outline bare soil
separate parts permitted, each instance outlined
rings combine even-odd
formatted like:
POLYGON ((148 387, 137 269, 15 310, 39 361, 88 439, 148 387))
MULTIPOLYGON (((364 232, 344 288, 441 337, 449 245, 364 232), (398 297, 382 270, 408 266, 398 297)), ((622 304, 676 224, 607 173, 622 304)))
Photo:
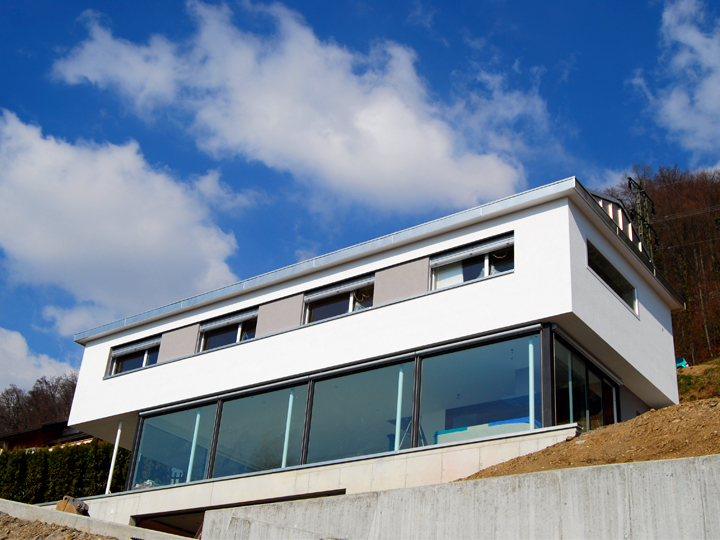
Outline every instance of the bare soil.
POLYGON ((720 397, 720 359, 695 366, 691 366, 677 370, 678 385, 681 402, 693 401, 699 399, 704 399, 712 397, 720 397))
POLYGON ((35 521, 30 521, 16 518, 0 511, 0 540, 119 540, 116 538, 89 534, 72 528, 35 521))
POLYGON ((720 453, 720 398, 715 397, 706 399, 683 402, 678 405, 648 412, 628 421, 604 427, 554 445, 538 452, 520 457, 482 470, 462 480, 469 480, 574 467, 703 456, 720 453))

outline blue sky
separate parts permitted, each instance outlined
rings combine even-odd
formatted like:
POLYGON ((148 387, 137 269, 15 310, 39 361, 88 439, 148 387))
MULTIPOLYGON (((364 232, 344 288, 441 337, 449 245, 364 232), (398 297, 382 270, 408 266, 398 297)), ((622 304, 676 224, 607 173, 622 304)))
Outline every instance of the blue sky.
POLYGON ((320 0, 269 4, 254 2, 4 1, 0 15, 0 389, 11 383, 28 388, 39 375, 56 375, 79 366, 83 349, 71 341, 73 333, 529 188, 574 175, 593 188, 617 183, 635 163, 690 168, 716 167, 720 161, 720 8, 694 0, 631 2, 396 1, 320 0))

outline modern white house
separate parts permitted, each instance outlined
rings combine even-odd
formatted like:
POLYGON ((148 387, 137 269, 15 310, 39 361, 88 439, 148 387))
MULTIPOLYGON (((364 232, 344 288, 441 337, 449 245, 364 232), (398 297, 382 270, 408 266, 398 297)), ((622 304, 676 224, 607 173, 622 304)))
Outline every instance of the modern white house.
POLYGON ((581 430, 590 430, 678 402, 670 312, 684 308, 683 300, 656 270, 619 202, 590 192, 573 177, 294 265, 77 334, 74 341, 86 347, 69 422, 74 427, 133 451, 125 492, 88 499, 93 517, 154 528, 194 533, 205 510, 266 501, 355 493, 452 481, 499 462, 552 445, 581 430))

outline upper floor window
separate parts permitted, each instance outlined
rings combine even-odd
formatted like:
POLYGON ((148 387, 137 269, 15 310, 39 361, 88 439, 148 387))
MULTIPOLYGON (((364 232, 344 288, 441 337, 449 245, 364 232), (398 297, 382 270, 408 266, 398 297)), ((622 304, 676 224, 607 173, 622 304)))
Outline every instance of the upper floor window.
POLYGON ((636 289, 600 252, 593 244, 587 241, 588 261, 588 267, 613 290, 633 311, 637 311, 636 306, 636 289))
POLYGON ((439 289, 483 278, 489 276, 508 272, 514 270, 514 233, 494 238, 437 255, 431 258, 430 265, 432 269, 432 289, 439 289))
POLYGON ((117 374, 133 370, 152 365, 157 363, 159 353, 161 337, 157 336, 118 347, 112 349, 111 354, 110 375, 117 374))
POLYGON ((255 337, 258 309, 234 313, 213 319, 205 322, 200 325, 200 337, 199 350, 204 351, 213 349, 251 339, 255 337))
POLYGON ((309 293, 305 294, 305 323, 315 322, 355 311, 365 309, 373 306, 374 276, 367 276, 338 284, 309 293))

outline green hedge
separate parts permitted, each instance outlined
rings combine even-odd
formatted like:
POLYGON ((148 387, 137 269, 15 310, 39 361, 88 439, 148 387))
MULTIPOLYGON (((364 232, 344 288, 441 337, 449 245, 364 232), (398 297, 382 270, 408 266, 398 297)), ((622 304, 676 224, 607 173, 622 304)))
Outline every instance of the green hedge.
MULTIPOLYGON (((90 443, 82 445, 28 450, 3 451, 0 455, 0 498, 31 504, 56 501, 67 495, 77 498, 104 494, 114 445, 94 439, 90 443)), ((129 462, 130 452, 121 448, 118 452, 111 488, 112 492, 123 491, 129 462)))

